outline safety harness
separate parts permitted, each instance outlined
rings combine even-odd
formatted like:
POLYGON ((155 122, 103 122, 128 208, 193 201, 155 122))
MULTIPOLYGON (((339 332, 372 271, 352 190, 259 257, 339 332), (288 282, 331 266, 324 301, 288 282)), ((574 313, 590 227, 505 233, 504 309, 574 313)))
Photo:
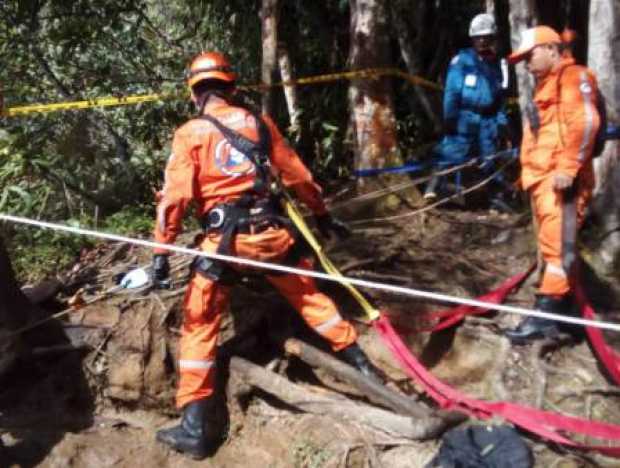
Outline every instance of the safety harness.
MULTIPOLYGON (((255 119, 259 138, 257 142, 251 140, 223 124, 212 115, 204 114, 197 117, 213 124, 233 148, 246 156, 255 167, 255 178, 253 187, 235 201, 216 205, 200 221, 206 233, 219 232, 221 237, 216 253, 230 256, 235 235, 239 233, 259 233, 270 227, 287 228, 296 240, 295 244, 282 263, 289 264, 297 263, 304 250, 299 244, 299 233, 289 218, 282 211, 282 188, 280 182, 273 173, 270 159, 271 147, 271 135, 265 123, 258 114, 250 112, 255 119)), ((223 262, 216 262, 205 257, 198 257, 193 264, 194 270, 213 280, 231 281, 232 269, 223 262)))

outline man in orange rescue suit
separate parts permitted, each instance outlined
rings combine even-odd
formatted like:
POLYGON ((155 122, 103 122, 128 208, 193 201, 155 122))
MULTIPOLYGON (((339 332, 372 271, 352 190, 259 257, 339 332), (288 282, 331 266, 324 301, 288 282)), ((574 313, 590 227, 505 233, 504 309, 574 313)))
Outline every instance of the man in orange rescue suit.
MULTIPOLYGON (((574 308, 571 292, 571 281, 576 258, 576 237, 594 186, 592 153, 600 122, 597 106, 597 84, 595 76, 588 68, 576 65, 570 54, 563 54, 560 34, 546 26, 539 26, 524 31, 521 44, 508 60, 513 63, 525 60, 528 71, 535 77, 536 85, 533 101, 528 107, 520 156, 522 169, 521 184, 531 197, 533 213, 536 222, 538 247, 545 262, 542 279, 535 304, 535 309, 560 314, 571 314, 574 308)), ((556 336, 561 331, 571 331, 570 327, 564 327, 553 321, 535 317, 528 317, 515 329, 506 333, 514 344, 526 343, 534 339, 556 336)))
MULTIPOLYGON (((272 190, 276 177, 294 192, 314 213, 318 229, 325 237, 333 233, 341 237, 348 234, 348 228, 327 213, 319 187, 296 153, 289 147, 269 116, 259 116, 245 108, 232 104, 236 78, 226 57, 209 51, 194 58, 188 71, 188 81, 192 99, 200 112, 175 132, 171 155, 165 171, 165 184, 158 204, 155 238, 160 243, 173 243, 180 230, 183 214, 190 201, 194 200, 204 229, 204 237, 200 246, 203 251, 237 256, 260 261, 286 264, 305 269, 312 269, 312 262, 304 256, 291 222, 282 212, 277 194, 272 190)), ((175 404, 184 411, 180 425, 157 433, 158 440, 197 459, 203 458, 208 454, 212 429, 204 419, 214 390, 216 345, 222 314, 227 305, 233 280, 240 267, 200 257, 193 263, 193 274, 184 301, 184 314, 178 366, 180 374, 175 404)), ((302 316, 308 325, 327 340, 337 354, 370 378, 379 379, 375 369, 356 342, 357 335, 352 325, 341 317, 334 302, 318 290, 312 278, 291 274, 280 274, 265 270, 266 277, 302 316)), ((153 279, 156 284, 166 283, 169 272, 167 251, 155 250, 153 261, 153 279)))

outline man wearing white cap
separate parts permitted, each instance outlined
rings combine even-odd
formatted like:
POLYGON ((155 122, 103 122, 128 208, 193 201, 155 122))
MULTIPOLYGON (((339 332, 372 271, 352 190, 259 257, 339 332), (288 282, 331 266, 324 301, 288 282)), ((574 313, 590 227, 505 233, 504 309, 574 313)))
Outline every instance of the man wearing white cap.
MULTIPOLYGON (((575 64, 574 58, 562 54, 562 41, 560 35, 550 27, 540 26, 523 31, 521 45, 508 57, 511 64, 526 60, 526 67, 536 80, 535 92, 524 122, 524 133, 520 151, 521 167, 521 186, 530 195, 533 213, 536 221, 538 247, 545 264, 535 304, 536 309, 561 314, 569 314, 574 310, 571 292, 571 280, 576 257, 575 247, 578 228, 582 222, 594 185, 592 154, 600 122, 597 106, 598 95, 596 78, 589 69, 575 64)), ((535 317, 528 317, 515 329, 506 334, 516 344, 525 343, 531 340, 556 336, 562 329, 556 322, 535 317)))
MULTIPOLYGON (((434 150, 436 165, 439 169, 464 163, 471 158, 496 154, 500 137, 507 135, 507 119, 504 111, 505 95, 507 84, 507 67, 502 67, 497 55, 497 29, 494 16, 484 13, 475 16, 470 23, 469 33, 473 47, 462 49, 451 61, 447 74, 443 101, 444 137, 434 150)), ((501 204, 500 210, 505 210, 505 203, 500 200, 505 187, 501 180, 496 180, 493 188, 496 194, 492 197, 491 204, 501 204)), ((439 179, 434 179, 428 186, 424 195, 426 199, 435 198, 439 179)), ((492 167, 488 164, 487 171, 491 171, 492 167)))

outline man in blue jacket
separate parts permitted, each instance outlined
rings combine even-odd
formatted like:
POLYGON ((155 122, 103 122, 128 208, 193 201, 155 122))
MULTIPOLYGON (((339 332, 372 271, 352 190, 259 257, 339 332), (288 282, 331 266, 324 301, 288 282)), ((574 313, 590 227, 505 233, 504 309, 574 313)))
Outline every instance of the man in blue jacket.
MULTIPOLYGON (((507 135, 507 118, 504 110, 507 85, 507 66, 497 58, 497 28, 493 16, 488 14, 479 14, 473 18, 469 30, 473 47, 461 50, 451 61, 446 78, 443 106, 445 135, 441 142, 434 148, 436 167, 443 168, 461 164, 475 157, 492 155, 497 152, 499 140, 507 135)), ((430 182, 425 193, 425 198, 430 199, 435 198, 438 179, 430 182)), ((485 172, 491 172, 493 165, 489 164, 485 172)))

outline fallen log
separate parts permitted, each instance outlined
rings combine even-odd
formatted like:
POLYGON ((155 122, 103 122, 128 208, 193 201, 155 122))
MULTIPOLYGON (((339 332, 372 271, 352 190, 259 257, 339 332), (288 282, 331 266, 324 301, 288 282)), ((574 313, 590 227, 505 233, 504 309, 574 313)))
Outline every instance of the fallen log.
POLYGON ((297 339, 291 338, 286 341, 284 345, 286 353, 294 355, 311 366, 321 368, 334 377, 351 385, 361 392, 372 402, 390 409, 400 414, 425 418, 432 417, 442 419, 446 425, 455 425, 468 418, 461 413, 442 411, 434 411, 409 397, 367 378, 353 367, 312 346, 297 339))
POLYGON ((230 372, 239 380, 248 385, 262 390, 276 397, 283 402, 301 411, 319 415, 328 415, 338 419, 360 424, 383 435, 393 443, 404 443, 408 440, 425 440, 435 438, 443 432, 447 426, 444 420, 436 417, 416 418, 396 414, 389 411, 351 400, 341 395, 326 391, 319 393, 289 381, 285 378, 239 357, 233 357, 230 362, 230 372))
POLYGON ((289 338, 284 344, 285 352, 295 356, 314 368, 319 368, 324 370, 332 376, 351 385, 364 394, 368 399, 374 403, 390 409, 400 414, 418 417, 427 417, 431 415, 431 411, 426 407, 410 398, 367 378, 353 367, 310 345, 294 338, 289 338))

